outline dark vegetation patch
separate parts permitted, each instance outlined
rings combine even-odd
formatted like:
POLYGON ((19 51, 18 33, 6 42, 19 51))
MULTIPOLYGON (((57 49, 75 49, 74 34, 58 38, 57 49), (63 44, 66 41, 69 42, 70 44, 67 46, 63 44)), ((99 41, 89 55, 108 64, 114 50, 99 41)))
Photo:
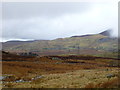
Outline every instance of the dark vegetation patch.
POLYGON ((28 61, 35 59, 35 56, 22 56, 11 53, 3 51, 2 52, 2 61, 23 61, 30 60, 28 61))
POLYGON ((45 56, 51 59, 53 58, 57 58, 62 60, 71 59, 84 60, 89 60, 102 59, 107 59, 120 60, 120 59, 111 58, 105 57, 99 57, 87 55, 86 56, 82 55, 70 55, 66 56, 45 56))

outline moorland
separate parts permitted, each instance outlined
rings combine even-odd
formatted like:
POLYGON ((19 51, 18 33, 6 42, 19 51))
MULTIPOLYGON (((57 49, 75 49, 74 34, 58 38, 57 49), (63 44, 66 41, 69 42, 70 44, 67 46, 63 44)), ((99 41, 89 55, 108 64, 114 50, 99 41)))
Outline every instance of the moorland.
POLYGON ((14 41, 4 42, 3 44, 2 57, 2 61, 0 61, 2 65, 2 75, 0 79, 1 82, 2 80, 2 87, 5 88, 117 88, 120 86, 119 79, 120 75, 119 71, 120 71, 118 43, 118 38, 113 38, 109 36, 109 31, 105 31, 98 34, 93 35, 75 36, 70 37, 66 38, 61 38, 53 40, 38 40, 26 42, 18 41, 14 41))

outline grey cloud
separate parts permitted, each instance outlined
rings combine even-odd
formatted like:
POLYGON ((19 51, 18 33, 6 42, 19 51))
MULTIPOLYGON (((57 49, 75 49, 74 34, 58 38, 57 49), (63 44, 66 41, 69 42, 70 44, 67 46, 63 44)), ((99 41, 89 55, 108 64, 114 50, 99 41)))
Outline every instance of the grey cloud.
POLYGON ((51 39, 67 37, 75 35, 92 34, 98 33, 107 29, 112 28, 113 28, 115 35, 117 32, 117 21, 117 6, 116 6, 111 3, 64 3, 32 3, 28 3, 22 2, 24 3, 3 3, 3 35, 2 35, 4 40, 14 40, 19 39, 23 40, 34 39, 51 39))
POLYGON ((16 2, 11 2, 13 3, 7 2, 9 3, 3 3, 3 19, 18 19, 22 18, 20 19, 31 17, 41 17, 39 16, 48 17, 54 17, 59 16, 64 14, 73 13, 85 12, 85 11, 90 9, 91 4, 89 3, 80 3, 66 2, 68 3, 62 2, 46 2, 48 3, 40 2, 18 2, 20 3, 16 2))

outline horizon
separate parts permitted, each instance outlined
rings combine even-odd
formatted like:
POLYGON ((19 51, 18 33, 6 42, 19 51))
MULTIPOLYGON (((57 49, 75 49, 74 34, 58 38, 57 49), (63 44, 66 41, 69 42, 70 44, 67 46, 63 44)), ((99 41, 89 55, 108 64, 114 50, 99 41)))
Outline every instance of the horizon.
MULTIPOLYGON (((37 41, 42 40, 51 40, 49 39, 27 39, 29 40, 21 39, 13 39, 15 40, 12 39, 10 40, 2 41, 2 43, 11 41, 15 42, 13 41, 24 41, 22 42, 27 41, 36 41, 39 40, 37 41)), ((94 35, 102 33, 106 31, 109 31, 110 35, 112 35, 110 34, 114 31, 109 29, 107 30, 105 30, 101 32, 92 34, 87 34, 79 35, 75 35, 68 37, 60 37, 63 38, 68 38, 76 36, 80 36, 89 35, 94 35)), ((112 36, 109 37, 116 38, 118 37, 112 36)), ((60 38, 56 38, 54 39, 50 39, 53 40, 58 39, 60 38)))

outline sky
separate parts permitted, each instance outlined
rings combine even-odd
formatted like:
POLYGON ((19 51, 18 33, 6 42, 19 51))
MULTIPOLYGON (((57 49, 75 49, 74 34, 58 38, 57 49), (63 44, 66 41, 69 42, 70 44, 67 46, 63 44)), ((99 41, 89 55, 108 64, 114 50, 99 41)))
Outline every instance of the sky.
POLYGON ((118 34, 118 3, 104 2, 18 2, 5 2, 3 3, 2 4, 2 38, 0 38, 0 41, 19 40, 24 40, 22 41, 31 40, 52 40, 58 38, 62 38, 69 37, 77 35, 94 34, 95 34, 99 33, 108 29, 113 29, 112 36, 117 36, 118 34))

